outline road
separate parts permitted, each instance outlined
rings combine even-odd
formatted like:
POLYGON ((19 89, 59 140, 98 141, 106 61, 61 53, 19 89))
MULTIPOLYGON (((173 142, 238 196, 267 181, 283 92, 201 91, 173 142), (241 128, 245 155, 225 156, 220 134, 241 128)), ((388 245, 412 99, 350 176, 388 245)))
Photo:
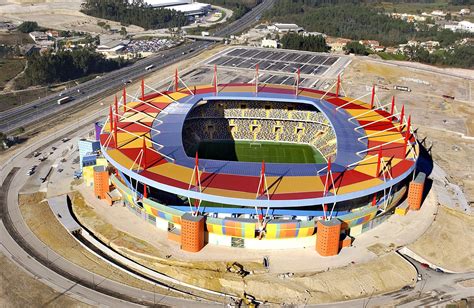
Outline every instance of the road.
MULTIPOLYGON (((20 128, 52 116, 56 113, 74 107, 78 107, 87 102, 109 91, 123 87, 124 81, 140 79, 148 74, 177 62, 190 58, 217 43, 204 41, 196 41, 157 54, 138 61, 132 65, 106 74, 99 78, 94 79, 81 84, 62 92, 63 96, 69 96, 75 100, 62 105, 58 105, 57 101, 59 97, 57 94, 51 95, 28 104, 17 107, 0 113, 0 132, 8 133, 20 128), (145 67, 154 64, 153 70, 146 71, 145 67)), ((213 35, 219 37, 224 37, 241 32, 250 26, 259 19, 263 12, 272 6, 275 0, 265 0, 239 19, 216 31, 213 35)))
POLYGON ((354 307, 381 307, 386 306, 407 307, 425 307, 444 306, 451 302, 465 298, 472 297, 474 293, 473 288, 465 288, 459 285, 458 282, 470 279, 474 279, 474 273, 449 274, 445 273, 437 272, 429 268, 425 268, 417 261, 409 257, 402 256, 413 265, 421 276, 421 280, 417 282, 414 288, 406 288, 388 294, 339 303, 335 303, 320 305, 315 305, 310 307, 320 307, 335 308, 344 305, 354 307))
MULTIPOLYGON (((24 221, 18 205, 18 193, 29 178, 26 174, 27 169, 34 164, 38 164, 38 159, 30 156, 28 151, 23 153, 13 162, 14 166, 0 188, 0 251, 37 278, 59 292, 68 294, 84 302, 96 305, 101 305, 123 307, 157 304, 168 305, 175 307, 212 307, 213 303, 203 302, 194 302, 139 289, 124 284, 93 273, 62 257, 43 243, 29 228, 24 221)), ((53 163, 66 145, 59 140, 54 143, 58 148, 50 158, 41 164, 38 169, 49 169, 49 164, 53 163)), ((71 134, 66 134, 71 138, 78 138, 90 130, 90 124, 77 130, 71 134)), ((158 291, 159 286, 155 286, 158 291)))

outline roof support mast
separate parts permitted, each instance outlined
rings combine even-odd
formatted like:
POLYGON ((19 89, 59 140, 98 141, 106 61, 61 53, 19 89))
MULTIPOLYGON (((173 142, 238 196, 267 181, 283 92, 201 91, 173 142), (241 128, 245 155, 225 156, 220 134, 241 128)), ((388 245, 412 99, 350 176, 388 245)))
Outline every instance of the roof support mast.
POLYGON ((375 101, 375 85, 373 85, 371 94, 371 98, 370 109, 373 109, 375 101))
MULTIPOLYGON (((257 191, 256 199, 261 200, 265 199, 269 201, 268 187, 265 172, 265 163, 266 162, 262 161, 260 176, 259 183, 257 191)), ((256 214, 258 218, 259 240, 260 238, 261 240, 264 236, 267 222, 267 218, 269 210, 269 205, 268 205, 265 212, 265 215, 259 213, 259 210, 256 205, 255 207, 256 214)))
POLYGON ((336 97, 339 97, 340 87, 341 83, 340 74, 339 74, 337 79, 336 92, 336 97))
MULTIPOLYGON (((198 152, 196 152, 195 159, 195 165, 190 182, 188 188, 188 190, 196 191, 201 193, 202 192, 201 179, 200 180, 199 163, 198 152)), ((196 216, 200 213, 199 212, 200 204, 201 204, 201 200, 194 198, 193 203, 188 196, 188 200, 191 211, 195 217, 196 216), (194 208, 193 210, 192 206, 193 204, 194 208)))

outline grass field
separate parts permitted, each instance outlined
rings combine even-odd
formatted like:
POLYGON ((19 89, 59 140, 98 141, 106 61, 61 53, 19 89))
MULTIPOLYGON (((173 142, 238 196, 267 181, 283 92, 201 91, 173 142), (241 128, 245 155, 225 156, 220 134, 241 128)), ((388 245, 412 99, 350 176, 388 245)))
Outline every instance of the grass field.
POLYGON ((7 59, 4 58, 0 59, 0 69, 2 73, 0 76, 0 90, 3 90, 5 86, 7 83, 21 72, 25 66, 26 60, 22 59, 7 59))
POLYGON ((204 141, 199 143, 198 152, 200 158, 207 159, 235 161, 248 162, 259 162, 264 161, 270 163, 325 163, 324 157, 310 146, 305 144, 295 144, 276 142, 270 142, 234 141, 204 141))

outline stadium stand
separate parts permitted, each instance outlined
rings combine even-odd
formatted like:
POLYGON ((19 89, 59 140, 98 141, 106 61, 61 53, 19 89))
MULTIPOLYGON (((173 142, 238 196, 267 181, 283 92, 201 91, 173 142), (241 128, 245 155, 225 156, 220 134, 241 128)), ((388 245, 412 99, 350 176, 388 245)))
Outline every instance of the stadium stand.
POLYGON ((215 140, 272 141, 305 144, 310 145, 320 152, 327 159, 334 158, 337 150, 336 136, 329 122, 323 114, 312 106, 302 104, 290 103, 247 101, 232 101, 214 102, 204 102, 196 106, 188 115, 183 128, 183 142, 187 153, 193 153, 197 144, 203 141, 215 140))

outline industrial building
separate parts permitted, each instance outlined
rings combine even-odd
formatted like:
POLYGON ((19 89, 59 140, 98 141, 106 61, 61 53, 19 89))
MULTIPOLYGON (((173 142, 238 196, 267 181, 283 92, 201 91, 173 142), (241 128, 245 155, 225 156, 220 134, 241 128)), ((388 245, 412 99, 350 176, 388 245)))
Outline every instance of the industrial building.
POLYGON ((200 16, 205 15, 212 9, 210 4, 195 2, 192 0, 147 0, 146 3, 154 7, 158 8, 162 8, 169 9, 184 13, 187 16, 200 16))

